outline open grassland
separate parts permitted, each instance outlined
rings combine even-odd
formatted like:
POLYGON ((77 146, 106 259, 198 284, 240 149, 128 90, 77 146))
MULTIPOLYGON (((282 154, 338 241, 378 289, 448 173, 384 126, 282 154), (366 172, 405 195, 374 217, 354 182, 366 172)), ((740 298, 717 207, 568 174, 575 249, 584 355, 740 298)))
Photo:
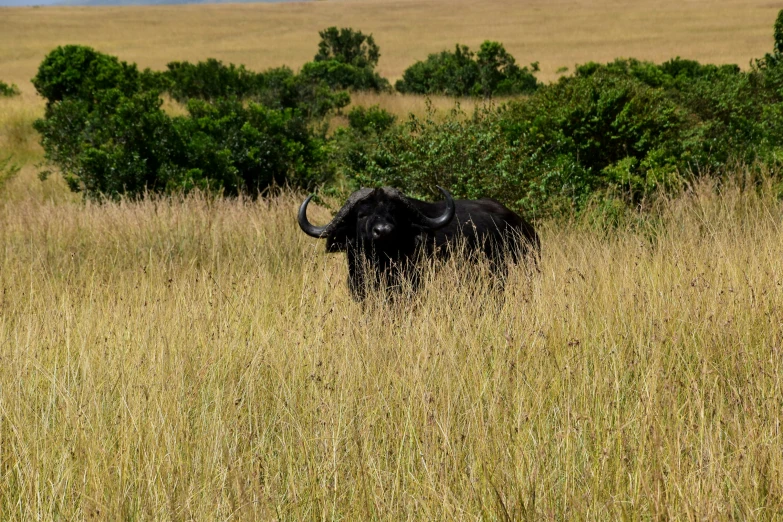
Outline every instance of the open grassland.
MULTIPOLYGON (((22 170, 0 184, 0 519, 35 520, 473 519, 536 520, 610 519, 771 520, 783 518, 783 206, 770 182, 758 190, 740 190, 743 176, 719 189, 703 182, 632 226, 601 232, 582 222, 539 222, 543 246, 539 274, 514 268, 504 300, 487 291, 487 277, 472 279, 454 262, 428 274, 424 289, 412 303, 357 305, 347 295, 345 261, 299 231, 293 218, 301 196, 288 193, 267 201, 214 200, 200 196, 95 205, 67 192, 60 177, 36 180, 41 151, 31 124, 43 109, 29 82, 44 54, 59 43, 83 43, 157 69, 170 60, 213 56, 259 69, 283 63, 296 67, 314 55, 318 29, 334 24, 374 32, 383 54, 380 72, 395 79, 411 61, 460 41, 474 46, 487 37, 501 40, 522 63, 540 59, 543 79, 554 79, 557 66, 627 55, 661 61, 678 54, 706 61, 745 63, 771 49, 771 25, 779 5, 750 2, 644 2, 321 2, 304 5, 226 5, 189 7, 0 9, 0 78, 19 84, 23 96, 0 101, 0 160, 11 154, 22 170)), ((417 97, 356 95, 357 104, 380 103, 400 116, 423 110, 425 101, 417 97)), ((313 207, 310 218, 319 223, 330 218, 327 209, 313 207)), ((436 99, 438 109, 447 110, 452 101, 436 99)))
MULTIPOLYGON (((515 268, 504 301, 486 292, 486 279, 471 280, 453 263, 429 275, 424 291, 410 304, 359 306, 346 293, 344 258, 322 254, 323 245, 302 235, 295 224, 296 194, 255 202, 190 197, 115 204, 53 203, 28 192, 32 174, 25 172, 7 186, 0 214, 0 513, 8 519, 351 519, 701 519, 779 519, 783 512, 783 227, 783 205, 766 190, 759 192, 699 185, 690 193, 664 204, 658 221, 601 234, 579 223, 541 223, 543 249, 539 274, 515 268)), ((314 207, 313 221, 324 222, 330 213, 314 207)))
MULTIPOLYGON (((485 38, 503 42, 522 65, 539 60, 541 67, 540 80, 551 81, 558 77, 557 69, 588 61, 609 61, 621 55, 660 61, 679 56, 715 63, 736 63, 743 67, 772 49, 772 24, 781 5, 762 0, 603 0, 598 2, 571 0, 490 0, 478 2, 471 0, 364 0, 274 4, 237 4, 83 8, 67 7, 25 8, 0 8, 0 79, 18 84, 24 93, 34 93, 30 80, 44 56, 58 45, 73 43, 88 45, 144 67, 162 69, 173 60, 199 61, 211 56, 258 70, 286 64, 296 69, 313 57, 317 49, 318 31, 328 26, 351 27, 373 34, 381 50, 379 72, 394 82, 409 65, 433 52, 452 48, 457 41, 476 49, 485 38)), ((423 99, 386 95, 376 100, 384 107, 404 117, 408 110, 423 112, 423 99)))
POLYGON ((7 79, 25 87, 45 54, 58 44, 75 43, 86 44, 144 67, 162 69, 169 60, 200 60, 211 56, 259 70, 284 64, 296 68, 311 60, 317 49, 318 31, 328 26, 351 27, 373 34, 382 51, 378 72, 391 79, 399 78, 406 67, 430 53, 452 48, 457 41, 475 48, 485 39, 499 40, 523 64, 540 60, 543 80, 555 79, 558 68, 592 60, 605 62, 622 55, 662 61, 678 55, 714 63, 737 63, 745 67, 750 59, 772 50, 772 24, 781 5, 763 0, 640 0, 579 1, 575 0, 491 0, 479 2, 468 0, 361 0, 273 4, 195 5, 93 8, 85 7, 8 8, 0 10, 0 32, 3 36, 0 70, 7 79))

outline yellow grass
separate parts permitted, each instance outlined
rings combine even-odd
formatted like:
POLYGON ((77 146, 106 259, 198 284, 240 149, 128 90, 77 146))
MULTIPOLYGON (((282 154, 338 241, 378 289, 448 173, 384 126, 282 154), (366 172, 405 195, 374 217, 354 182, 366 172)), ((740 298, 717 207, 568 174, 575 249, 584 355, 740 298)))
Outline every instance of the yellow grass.
POLYGON ((42 150, 38 142, 38 135, 32 127, 33 121, 41 115, 38 99, 32 93, 24 93, 23 95, 9 98, 0 97, 0 160, 10 154, 14 154, 19 161, 30 161, 40 156, 42 150))
MULTIPOLYGON (((291 194, 256 202, 191 197, 94 205, 68 193, 61 178, 36 179, 41 151, 31 124, 43 109, 28 81, 46 52, 59 43, 86 43, 144 66, 160 68, 169 60, 216 57, 258 69, 283 63, 296 67, 314 55, 318 29, 334 24, 373 32, 382 48, 381 73, 394 79, 415 59, 459 41, 476 46, 484 38, 500 39, 521 62, 541 60, 543 79, 553 79, 558 66, 628 55, 661 61, 677 54, 706 61, 745 63, 771 49, 771 26, 779 5, 745 2, 644 2, 320 2, 304 5, 238 5, 78 9, 0 9, 0 78, 20 85, 23 96, 0 100, 0 160, 11 153, 23 170, 0 189, 0 519, 26 520, 506 519, 558 520, 601 519, 775 520, 783 517, 783 381, 783 205, 768 185, 758 192, 699 184, 693 191, 663 205, 658 221, 604 233, 577 223, 539 222, 543 246, 539 274, 513 269, 504 299, 488 292, 486 274, 473 281, 453 262, 429 273, 423 290, 412 303, 357 305, 347 295, 345 261, 299 231, 293 218, 301 196, 291 194)), ((380 104, 400 116, 425 110, 423 98, 357 94, 354 104, 380 104)), ((313 206, 311 220, 324 223, 330 212, 313 206)), ((433 105, 443 115, 454 102, 438 98, 433 105)))
MULTIPOLYGON (((783 439, 781 435, 783 310, 783 205, 768 194, 745 193, 730 187, 717 197, 707 185, 667 205, 658 228, 600 234, 579 225, 541 224, 543 251, 539 275, 515 268, 504 300, 500 301, 450 263, 432 275, 418 299, 410 303, 357 305, 348 296, 344 258, 322 254, 323 245, 299 232, 293 217, 300 198, 288 195, 264 202, 214 201, 198 197, 103 205, 26 201, 0 204, 0 512, 10 519, 338 519, 704 519, 777 519, 783 510, 783 439)), ((314 207, 312 219, 322 223, 330 214, 314 207)))
POLYGON ((238 4, 89 8, 0 8, 0 34, 4 40, 0 53, 0 73, 5 81, 17 83, 23 90, 32 91, 29 81, 43 57, 55 46, 70 43, 85 44, 148 68, 162 69, 171 60, 195 61, 211 57, 242 64, 256 70, 285 64, 295 68, 312 59, 317 49, 318 31, 328 26, 351 27, 373 34, 381 49, 379 73, 393 80, 400 77, 407 66, 433 52, 451 48, 458 42, 477 48, 484 39, 500 40, 522 65, 539 60, 542 80, 548 81, 557 77, 557 69, 592 60, 609 61, 620 55, 662 61, 678 55, 714 63, 737 63, 742 66, 772 49, 772 24, 781 5, 764 0, 610 0, 583 2, 572 0, 449 0, 364 0, 274 4, 238 4))
MULTIPOLYGON (((772 49, 772 25, 780 5, 758 0, 681 1, 677 0, 605 0, 597 2, 527 0, 449 1, 378 0, 330 1, 303 3, 265 4, 231 4, 81 8, 70 7, 0 8, 0 79, 18 84, 36 114, 41 114, 43 105, 30 82, 44 56, 59 44, 86 44, 144 67, 162 70, 170 60, 196 61, 214 57, 260 70, 285 64, 297 69, 316 54, 319 30, 328 26, 351 27, 373 34, 382 51, 378 71, 394 83, 408 66, 434 52, 452 48, 457 41, 475 48, 486 39, 500 40, 522 65, 538 60, 542 66, 538 77, 546 83, 559 77, 558 69, 589 61, 609 61, 621 55, 662 62, 677 55, 713 63, 737 63, 743 67, 772 49)), ((386 94, 369 96, 369 100, 401 117, 425 112, 423 98, 386 94)), ((433 103, 438 111, 445 112, 453 106, 453 100, 436 98, 433 103)), ((474 102, 465 99, 462 103, 470 108, 474 102)))

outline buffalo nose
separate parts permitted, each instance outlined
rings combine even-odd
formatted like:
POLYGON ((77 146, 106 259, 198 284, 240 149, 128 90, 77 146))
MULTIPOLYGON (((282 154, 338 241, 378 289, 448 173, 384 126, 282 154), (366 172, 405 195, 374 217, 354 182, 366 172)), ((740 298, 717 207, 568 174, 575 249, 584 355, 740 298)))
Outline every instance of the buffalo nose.
POLYGON ((391 225, 387 224, 375 224, 372 229, 372 233, 373 239, 378 239, 382 238, 390 233, 392 229, 391 225))

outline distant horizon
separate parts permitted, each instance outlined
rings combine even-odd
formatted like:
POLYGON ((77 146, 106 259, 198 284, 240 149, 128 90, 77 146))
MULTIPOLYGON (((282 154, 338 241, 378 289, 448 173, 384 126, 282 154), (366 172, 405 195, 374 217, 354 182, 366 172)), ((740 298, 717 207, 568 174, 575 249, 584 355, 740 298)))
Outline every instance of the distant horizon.
POLYGON ((68 6, 122 6, 145 5, 199 4, 214 3, 281 3, 304 2, 309 0, 0 0, 0 8, 9 7, 68 6))

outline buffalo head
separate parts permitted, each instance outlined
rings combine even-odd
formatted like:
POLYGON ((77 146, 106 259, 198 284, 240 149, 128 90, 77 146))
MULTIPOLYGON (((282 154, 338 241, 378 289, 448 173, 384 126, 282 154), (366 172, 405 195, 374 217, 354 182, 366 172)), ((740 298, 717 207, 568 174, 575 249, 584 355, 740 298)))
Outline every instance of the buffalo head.
POLYGON ((445 199, 443 212, 433 217, 424 213, 408 198, 392 187, 375 188, 364 188, 354 192, 330 222, 324 226, 316 226, 307 221, 306 210, 312 196, 308 197, 301 206, 298 213, 298 222, 301 229, 311 237, 326 239, 327 252, 347 252, 349 264, 349 285, 355 297, 359 299, 363 298, 366 282, 377 284, 383 279, 386 283, 397 284, 401 275, 414 284, 413 263, 419 246, 436 231, 450 224, 455 214, 455 203, 450 193, 438 186, 445 199))

